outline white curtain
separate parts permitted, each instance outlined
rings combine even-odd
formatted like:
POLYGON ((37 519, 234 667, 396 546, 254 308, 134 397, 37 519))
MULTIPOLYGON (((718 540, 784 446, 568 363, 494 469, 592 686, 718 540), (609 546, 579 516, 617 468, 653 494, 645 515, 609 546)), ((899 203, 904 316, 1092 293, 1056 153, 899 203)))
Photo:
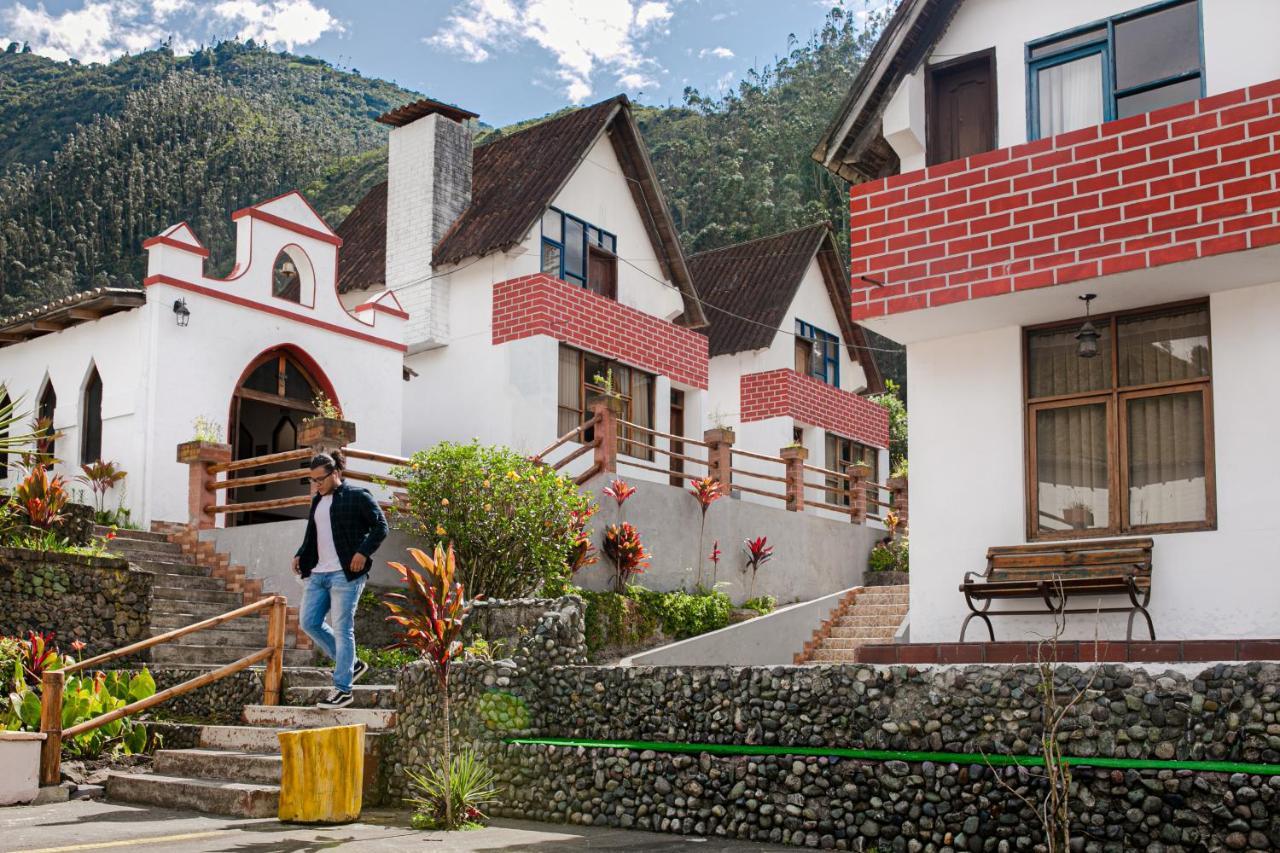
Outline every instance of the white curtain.
POLYGON ((1096 53, 1068 62, 1042 69, 1038 73, 1038 98, 1040 133, 1041 138, 1101 123, 1103 119, 1102 88, 1102 54, 1096 53))

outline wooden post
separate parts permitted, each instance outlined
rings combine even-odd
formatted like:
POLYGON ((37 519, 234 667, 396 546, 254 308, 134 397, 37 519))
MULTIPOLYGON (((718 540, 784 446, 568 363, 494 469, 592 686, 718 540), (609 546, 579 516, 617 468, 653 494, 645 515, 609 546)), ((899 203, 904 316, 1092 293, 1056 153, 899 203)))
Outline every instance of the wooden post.
POLYGON ((891 477, 887 484, 889 488, 891 508, 897 515, 899 519, 899 529, 905 533, 908 529, 908 479, 904 477, 891 477))
POLYGON ((65 675, 57 669, 43 672, 42 682, 40 731, 46 735, 41 748, 40 773, 40 786, 56 786, 61 782, 60 765, 62 738, 62 703, 65 675))
POLYGON ((177 450, 177 462, 189 465, 189 524, 198 529, 213 529, 216 525, 216 516, 205 508, 218 502, 209 487, 218 477, 208 469, 211 465, 229 463, 232 458, 232 445, 201 441, 193 441, 179 444, 177 450))
POLYGON ((282 596, 275 596, 270 610, 268 624, 268 644, 272 650, 272 655, 267 661, 264 674, 264 691, 263 704, 268 706, 280 704, 281 696, 285 633, 287 618, 287 610, 286 599, 282 596))
POLYGON ((733 430, 728 428, 714 428, 705 431, 703 439, 708 445, 707 453, 708 469, 708 476, 721 484, 727 495, 731 486, 732 450, 735 440, 735 434, 733 430))
POLYGON ((594 463, 598 473, 617 473, 618 425, 618 417, 607 398, 592 402, 590 409, 592 414, 597 420, 594 430, 594 463))
POLYGON ((804 465, 809 453, 804 446, 791 446, 780 449, 779 454, 786 466, 786 483, 787 511, 803 511, 805 504, 804 465))
POLYGON ((857 524, 865 524, 867 516, 867 486, 871 473, 871 467, 862 463, 853 463, 846 466, 850 494, 851 522, 857 524))

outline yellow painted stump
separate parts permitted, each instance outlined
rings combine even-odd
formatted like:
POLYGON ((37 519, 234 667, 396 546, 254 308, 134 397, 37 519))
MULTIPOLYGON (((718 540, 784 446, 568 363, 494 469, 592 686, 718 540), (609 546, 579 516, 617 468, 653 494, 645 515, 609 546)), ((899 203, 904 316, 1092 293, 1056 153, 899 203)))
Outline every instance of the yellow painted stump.
POLYGON ((364 766, 365 724, 283 732, 278 734, 282 756, 282 769, 278 816, 281 821, 327 823, 344 823, 356 820, 361 813, 364 766))

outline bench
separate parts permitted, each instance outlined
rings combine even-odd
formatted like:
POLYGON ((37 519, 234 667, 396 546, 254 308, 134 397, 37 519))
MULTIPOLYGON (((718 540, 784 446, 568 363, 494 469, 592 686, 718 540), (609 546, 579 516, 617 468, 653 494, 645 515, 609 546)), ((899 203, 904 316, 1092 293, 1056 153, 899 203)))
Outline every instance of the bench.
POLYGON ((1153 539, 1069 541, 989 548, 987 555, 987 570, 981 574, 967 572, 960 588, 971 611, 963 622, 960 637, 963 643, 968 623, 976 617, 986 623, 991 640, 996 640, 989 616, 1114 612, 1129 613, 1126 640, 1131 640, 1134 616, 1141 612, 1147 623, 1151 638, 1155 641, 1155 631, 1147 606, 1150 596, 1153 539), (1128 595, 1128 606, 1068 608, 1068 602, 1073 596, 1128 595), (992 601, 1008 599, 1039 599, 1044 608, 989 611, 992 601))

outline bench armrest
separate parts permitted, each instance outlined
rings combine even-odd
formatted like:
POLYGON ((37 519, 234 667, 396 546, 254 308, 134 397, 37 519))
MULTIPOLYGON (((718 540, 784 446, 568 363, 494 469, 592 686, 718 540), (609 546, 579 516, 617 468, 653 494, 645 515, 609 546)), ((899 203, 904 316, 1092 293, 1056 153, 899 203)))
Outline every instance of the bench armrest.
POLYGON ((964 576, 962 585, 967 585, 971 583, 976 579, 984 579, 988 576, 986 572, 979 573, 972 571, 967 571, 964 576))

